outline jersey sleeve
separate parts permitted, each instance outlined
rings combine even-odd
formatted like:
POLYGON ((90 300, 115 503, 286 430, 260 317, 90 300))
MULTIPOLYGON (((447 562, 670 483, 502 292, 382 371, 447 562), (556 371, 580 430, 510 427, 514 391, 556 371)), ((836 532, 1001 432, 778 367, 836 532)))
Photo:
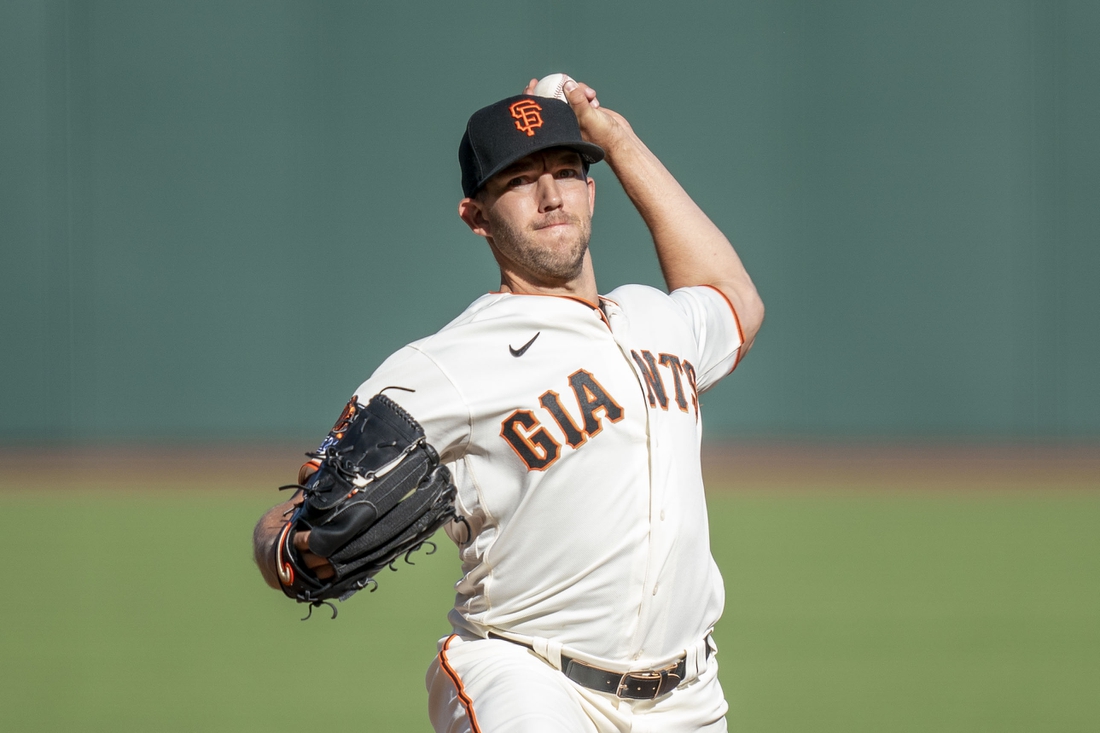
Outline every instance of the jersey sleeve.
POLYGON ((732 371, 738 364, 744 339, 738 316, 731 303, 722 292, 711 286, 706 285, 681 288, 674 291, 669 296, 684 318, 688 321, 696 338, 699 362, 696 366, 697 386, 700 392, 707 390, 732 371))
POLYGON ((469 408, 452 382, 440 367, 429 357, 414 346, 406 346, 385 360, 355 393, 358 402, 365 405, 375 395, 381 392, 398 404, 417 420, 424 429, 426 438, 445 463, 461 458, 469 442, 471 422, 469 408))

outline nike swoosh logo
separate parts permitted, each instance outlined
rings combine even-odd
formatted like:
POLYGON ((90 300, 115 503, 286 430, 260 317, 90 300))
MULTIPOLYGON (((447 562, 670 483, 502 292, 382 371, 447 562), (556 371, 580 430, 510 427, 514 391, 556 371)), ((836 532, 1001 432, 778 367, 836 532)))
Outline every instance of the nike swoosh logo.
POLYGON ((524 354, 539 336, 541 332, 536 332, 536 334, 525 344, 517 350, 509 345, 509 350, 512 356, 517 358, 523 356, 524 354))

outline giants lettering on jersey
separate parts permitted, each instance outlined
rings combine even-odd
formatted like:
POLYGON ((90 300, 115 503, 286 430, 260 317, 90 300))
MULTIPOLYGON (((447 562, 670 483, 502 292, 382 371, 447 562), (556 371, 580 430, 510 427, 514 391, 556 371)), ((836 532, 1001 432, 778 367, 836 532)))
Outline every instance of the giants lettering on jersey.
POLYGON ((667 410, 669 401, 668 396, 659 366, 664 367, 670 372, 673 379, 674 397, 677 406, 683 412, 688 412, 688 404, 683 381, 685 376, 690 394, 692 407, 698 421, 698 394, 695 369, 691 363, 672 354, 660 353, 656 358, 649 350, 643 350, 640 354, 632 349, 631 354, 645 383, 647 399, 651 407, 659 407, 663 410, 667 410))
MULTIPOLYGON (((606 418, 613 423, 623 419, 623 409, 589 371, 583 369, 571 374, 568 380, 580 415, 579 421, 573 418, 557 391, 547 390, 537 400, 560 430, 568 447, 577 449, 602 430, 602 419, 606 418)), ((669 396, 662 373, 662 368, 670 373, 675 405, 684 413, 688 412, 688 397, 698 421, 698 398, 695 369, 691 363, 673 354, 659 353, 656 357, 648 349, 640 352, 632 350, 631 354, 644 383, 647 400, 652 408, 669 409, 669 396)), ((530 470, 541 471, 552 465, 561 455, 562 445, 542 424, 532 410, 516 410, 502 422, 501 436, 530 470)))
MULTIPOLYGON (((559 393, 549 389, 539 397, 539 404, 546 410, 562 432, 568 445, 575 450, 602 431, 604 418, 614 423, 623 419, 624 410, 602 386, 590 372, 581 369, 569 376, 568 381, 579 412, 579 420, 575 420, 567 409, 559 393)), ((563 446, 542 425, 532 410, 516 410, 502 422, 501 435, 531 471, 544 471, 559 458, 563 446)))

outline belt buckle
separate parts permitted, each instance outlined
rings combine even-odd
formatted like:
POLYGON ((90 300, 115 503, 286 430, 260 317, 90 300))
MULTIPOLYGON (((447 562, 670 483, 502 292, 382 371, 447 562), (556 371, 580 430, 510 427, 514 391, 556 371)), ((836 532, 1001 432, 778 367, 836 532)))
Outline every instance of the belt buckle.
POLYGON ((655 699, 659 696, 662 686, 663 674, 659 671, 648 671, 630 672, 622 675, 615 695, 620 698, 643 699, 655 699), (648 694, 648 689, 652 685, 652 694, 648 694), (635 688, 631 688, 630 682, 635 682, 635 688))

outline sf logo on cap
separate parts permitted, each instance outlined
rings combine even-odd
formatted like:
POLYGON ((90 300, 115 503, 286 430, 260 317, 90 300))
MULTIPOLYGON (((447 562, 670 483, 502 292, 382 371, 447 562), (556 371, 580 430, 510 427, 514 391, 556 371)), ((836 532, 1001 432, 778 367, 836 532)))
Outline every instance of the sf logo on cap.
POLYGON ((517 129, 526 133, 529 137, 535 135, 535 130, 543 126, 543 120, 541 116, 541 107, 535 100, 525 99, 513 103, 509 108, 517 129))

